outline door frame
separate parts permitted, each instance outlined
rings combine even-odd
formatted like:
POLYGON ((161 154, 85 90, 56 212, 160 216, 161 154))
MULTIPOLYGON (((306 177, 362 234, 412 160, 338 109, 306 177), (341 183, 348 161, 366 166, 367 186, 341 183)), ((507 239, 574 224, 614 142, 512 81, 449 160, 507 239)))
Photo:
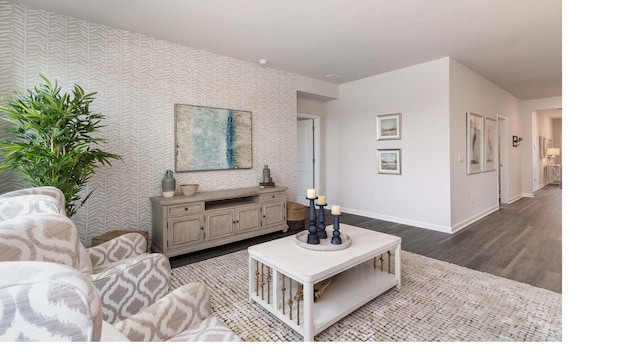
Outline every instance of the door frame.
MULTIPOLYGON (((315 160, 313 167, 314 173, 314 177, 313 182, 318 194, 324 194, 324 189, 320 168, 321 170, 322 158, 320 148, 321 140, 322 126, 321 117, 318 115, 307 114, 301 113, 297 113, 297 120, 313 120, 314 131, 313 132, 313 152, 314 152, 313 156, 315 160)), ((297 185, 297 178, 296 183, 297 185)))
POLYGON ((499 190, 498 195, 500 203, 508 204, 510 200, 509 187, 509 144, 508 117, 500 114, 496 114, 496 118, 498 123, 499 129, 498 133, 499 135, 499 149, 498 182, 499 190))

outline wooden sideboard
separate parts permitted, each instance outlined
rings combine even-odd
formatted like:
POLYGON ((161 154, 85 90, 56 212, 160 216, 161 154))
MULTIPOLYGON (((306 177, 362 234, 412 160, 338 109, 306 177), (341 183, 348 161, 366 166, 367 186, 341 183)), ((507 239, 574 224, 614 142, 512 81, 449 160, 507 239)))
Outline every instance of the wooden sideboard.
POLYGON ((250 187, 234 189, 198 192, 191 196, 177 195, 173 197, 151 196, 152 208, 152 236, 151 251, 162 253, 170 257, 205 249, 278 231, 287 232, 286 187, 250 187))

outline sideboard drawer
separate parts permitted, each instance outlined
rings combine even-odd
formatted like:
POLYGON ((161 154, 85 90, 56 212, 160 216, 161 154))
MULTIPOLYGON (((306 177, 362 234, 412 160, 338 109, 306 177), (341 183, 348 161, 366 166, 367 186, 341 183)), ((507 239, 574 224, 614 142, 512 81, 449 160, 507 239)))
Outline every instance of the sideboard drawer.
POLYGON ((272 193, 264 194, 260 195, 260 201, 262 202, 281 201, 285 201, 285 194, 282 192, 278 193, 272 193))
POLYGON ((191 203, 175 206, 169 206, 168 211, 169 216, 176 216, 197 213, 201 213, 204 209, 203 203, 191 203))

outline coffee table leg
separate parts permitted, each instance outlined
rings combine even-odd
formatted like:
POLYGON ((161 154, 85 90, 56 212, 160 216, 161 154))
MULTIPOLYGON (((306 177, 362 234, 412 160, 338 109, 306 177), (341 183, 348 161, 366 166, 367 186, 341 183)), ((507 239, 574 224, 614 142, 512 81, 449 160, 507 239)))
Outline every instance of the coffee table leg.
POLYGON ((249 302, 251 303, 255 302, 252 299, 252 292, 256 290, 254 289, 255 279, 255 275, 256 263, 254 259, 250 256, 249 259, 249 287, 248 285, 249 291, 248 295, 249 297, 249 302))
POLYGON ((314 335, 313 312, 313 301, 314 297, 313 290, 313 284, 309 283, 303 283, 304 298, 303 299, 304 313, 303 322, 304 341, 314 341, 314 335))
POLYGON ((395 250, 395 276, 398 282, 396 286, 396 289, 400 290, 401 286, 401 247, 402 246, 398 245, 395 250))

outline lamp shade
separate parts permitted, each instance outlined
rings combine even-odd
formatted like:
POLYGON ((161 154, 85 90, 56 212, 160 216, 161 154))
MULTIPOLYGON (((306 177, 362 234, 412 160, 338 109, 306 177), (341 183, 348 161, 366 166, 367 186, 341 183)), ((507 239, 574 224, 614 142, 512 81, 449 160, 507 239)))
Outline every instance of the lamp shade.
POLYGON ((547 155, 552 156, 559 156, 560 154, 560 149, 558 148, 548 148, 547 155))

